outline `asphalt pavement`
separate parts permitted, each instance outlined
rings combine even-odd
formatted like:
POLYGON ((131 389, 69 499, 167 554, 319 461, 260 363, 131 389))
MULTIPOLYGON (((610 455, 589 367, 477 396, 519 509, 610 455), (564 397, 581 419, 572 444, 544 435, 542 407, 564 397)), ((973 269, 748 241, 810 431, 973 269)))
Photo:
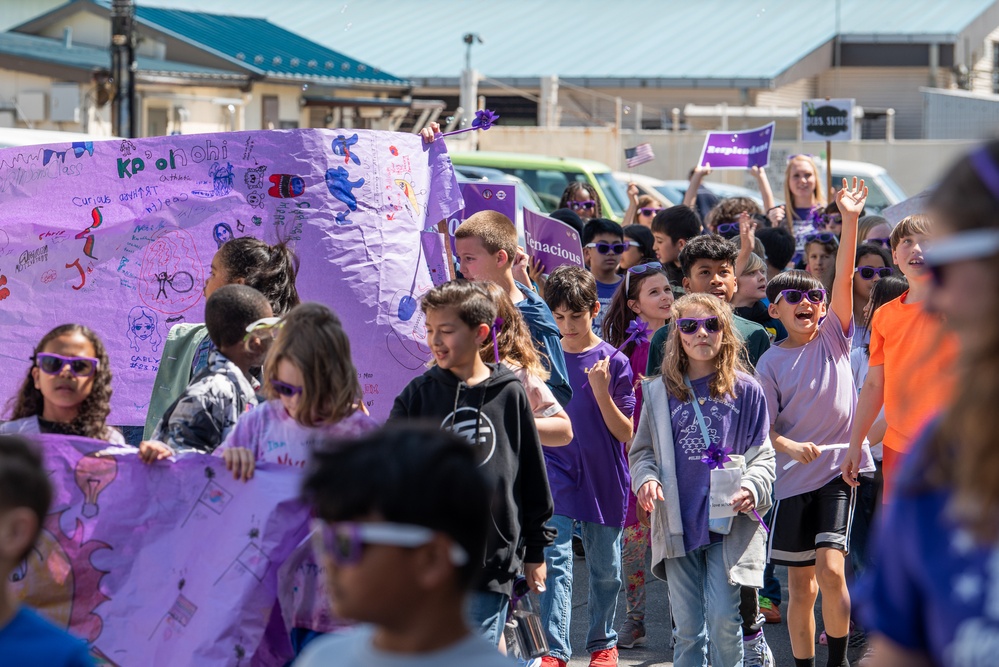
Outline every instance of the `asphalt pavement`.
MULTIPOLYGON (((673 653, 670 643, 671 628, 666 583, 656 579, 649 572, 646 584, 647 594, 646 625, 647 641, 645 645, 631 649, 620 649, 619 666, 636 667, 673 666, 673 653)), ((569 663, 570 667, 587 667, 590 657, 586 652, 586 634, 588 626, 587 603, 588 575, 585 560, 576 557, 574 561, 573 605, 570 631, 573 655, 569 663)), ((787 627, 782 623, 765 625, 764 632, 775 658, 775 667, 794 667, 794 662, 787 627)), ((619 596, 615 625, 618 630, 625 619, 626 601, 624 587, 619 596)), ((816 664, 820 667, 826 665, 827 648, 816 643, 816 664)), ((782 584, 784 600, 787 601, 787 577, 786 568, 777 566, 777 575, 782 584)), ((854 666, 865 651, 861 646, 848 650, 848 657, 854 666)), ((822 629, 821 613, 816 613, 816 642, 822 629)), ((786 601, 780 608, 782 613, 786 611, 786 601)))

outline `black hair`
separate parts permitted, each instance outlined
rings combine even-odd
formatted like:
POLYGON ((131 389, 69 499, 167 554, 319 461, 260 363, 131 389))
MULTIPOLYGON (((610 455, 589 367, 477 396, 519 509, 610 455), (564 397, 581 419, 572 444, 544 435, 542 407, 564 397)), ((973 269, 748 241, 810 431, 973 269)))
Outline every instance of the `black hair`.
POLYGON ((669 237, 675 245, 680 240, 689 240, 701 234, 703 229, 700 216, 693 208, 682 205, 676 205, 662 210, 654 217, 651 226, 653 232, 663 234, 669 237))
POLYGON ((624 238, 636 241, 639 245, 640 254, 643 260, 655 261, 656 256, 654 250, 654 237, 651 230, 646 226, 639 224, 632 224, 623 228, 623 234, 624 238))
MULTIPOLYGON (((775 276, 768 283, 766 289, 767 299, 772 303, 774 303, 781 291, 792 289, 796 290, 805 291, 816 289, 825 289, 823 283, 805 271, 799 270, 790 270, 781 273, 775 276)), ((827 294, 827 302, 830 295, 827 294)))
POLYGON ((732 242, 718 235, 702 235, 688 241, 680 251, 678 259, 684 276, 689 278, 691 270, 695 262, 702 259, 706 259, 714 261, 728 261, 734 269, 739 250, 732 242))
POLYGON ((581 181, 573 181, 566 186, 560 199, 558 208, 567 208, 570 201, 580 201, 577 198, 582 191, 582 196, 594 201, 593 217, 597 218, 602 217, 602 209, 599 194, 594 186, 587 182, 581 181))
POLYGON ((795 237, 785 226, 776 226, 756 230, 756 238, 763 243, 766 253, 766 259, 770 265, 780 270, 784 270, 793 258, 796 250, 795 237))
POLYGON ((301 302, 295 285, 300 263, 293 251, 284 243, 279 243, 272 246, 254 237, 237 237, 222 245, 217 252, 231 282, 242 279, 243 283, 261 292, 270 302, 274 315, 283 315, 301 302))
POLYGON ((598 301, 596 283, 594 277, 589 271, 577 266, 564 265, 556 269, 551 273, 545 286, 545 300, 549 308, 553 311, 559 308, 565 308, 572 312, 591 311, 593 307, 598 301))
POLYGON ((374 515, 388 522, 418 525, 443 533, 464 549, 470 557, 468 563, 458 568, 458 586, 467 589, 484 563, 488 527, 492 525, 490 510, 494 484, 478 464, 474 451, 465 440, 430 425, 406 425, 392 424, 350 442, 329 442, 318 448, 309 465, 302 487, 302 498, 312 506, 317 516, 327 522, 358 520, 374 515))
POLYGON ((855 259, 855 266, 859 265, 860 259, 866 255, 878 255, 884 260, 884 266, 889 267, 893 266, 891 255, 887 249, 878 244, 870 243, 861 243, 857 248, 855 259))
POLYGON ((442 284, 431 289, 422 297, 421 308, 424 313, 434 309, 453 308, 457 313, 459 317, 468 327, 473 329, 484 323, 491 327, 496 320, 498 307, 490 298, 488 292, 480 285, 464 279, 459 279, 442 284))
POLYGON ((247 326, 260 319, 269 316, 268 312, 269 302, 261 292, 247 285, 231 284, 218 288, 208 299, 205 306, 205 322, 209 337, 216 348, 224 348, 244 340, 247 326))
MULTIPOLYGON (((885 304, 898 298, 909 289, 908 280, 900 273, 895 273, 879 280, 872 287, 869 303, 870 304, 869 313, 862 325, 869 331, 876 310, 885 304)), ((869 356, 869 336, 868 341, 864 346, 865 354, 869 356)))
POLYGON ((573 227, 580 235, 582 238, 584 223, 581 217, 574 211, 568 208, 559 208, 549 214, 549 217, 559 220, 573 227))
MULTIPOLYGON (((0 436, 0 514, 21 507, 28 508, 36 515, 39 533, 49 511, 52 500, 52 490, 39 448, 20 436, 0 436)), ((35 537, 17 560, 23 559, 33 546, 38 533, 35 537)))
POLYGON ((624 237, 622 228, 619 224, 611 220, 604 218, 594 218, 589 220, 585 223, 581 237, 581 242, 584 247, 593 241, 596 236, 602 234, 608 234, 613 235, 623 240, 624 237))

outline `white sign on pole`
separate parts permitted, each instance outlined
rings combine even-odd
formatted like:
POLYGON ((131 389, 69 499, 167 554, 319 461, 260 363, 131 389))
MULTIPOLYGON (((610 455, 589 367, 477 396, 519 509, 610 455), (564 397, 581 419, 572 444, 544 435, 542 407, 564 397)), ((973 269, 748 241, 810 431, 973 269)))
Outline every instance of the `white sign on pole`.
POLYGON ((855 99, 814 99, 802 101, 802 141, 851 141, 853 133, 853 116, 855 99))

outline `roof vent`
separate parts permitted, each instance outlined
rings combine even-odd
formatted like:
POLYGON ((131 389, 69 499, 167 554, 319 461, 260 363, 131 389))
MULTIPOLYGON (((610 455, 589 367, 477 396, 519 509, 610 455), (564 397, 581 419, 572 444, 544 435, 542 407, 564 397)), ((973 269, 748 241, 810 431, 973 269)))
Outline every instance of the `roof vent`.
POLYGON ((350 69, 350 64, 346 62, 345 62, 341 64, 341 69, 344 71, 346 71, 350 69))
POLYGON ((275 56, 272 61, 273 65, 277 66, 282 64, 282 58, 279 56, 275 56))
POLYGON ((327 69, 331 69, 334 67, 334 63, 332 61, 328 60, 325 63, 325 68, 327 69))
POLYGON ((308 61, 307 66, 310 68, 315 68, 318 66, 318 62, 314 59, 308 61))
POLYGON ((298 67, 300 63, 299 59, 297 58, 292 58, 290 61, 290 66, 293 67, 298 67))
POLYGON ((236 54, 236 58, 241 61, 245 60, 246 55, 242 52, 240 52, 236 54))
POLYGON ((264 61, 264 57, 261 55, 256 55, 254 58, 254 63, 258 64, 262 64, 264 61))

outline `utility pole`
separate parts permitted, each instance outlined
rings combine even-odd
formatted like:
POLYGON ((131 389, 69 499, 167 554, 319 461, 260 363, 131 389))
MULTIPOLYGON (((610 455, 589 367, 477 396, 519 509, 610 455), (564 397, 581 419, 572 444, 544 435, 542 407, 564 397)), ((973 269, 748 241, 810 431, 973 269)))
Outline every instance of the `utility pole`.
POLYGON ((116 91, 112 104, 112 123, 115 135, 122 137, 135 138, 138 134, 137 101, 135 78, 137 67, 135 60, 134 17, 134 8, 131 0, 113 0, 111 11, 111 73, 116 91))

